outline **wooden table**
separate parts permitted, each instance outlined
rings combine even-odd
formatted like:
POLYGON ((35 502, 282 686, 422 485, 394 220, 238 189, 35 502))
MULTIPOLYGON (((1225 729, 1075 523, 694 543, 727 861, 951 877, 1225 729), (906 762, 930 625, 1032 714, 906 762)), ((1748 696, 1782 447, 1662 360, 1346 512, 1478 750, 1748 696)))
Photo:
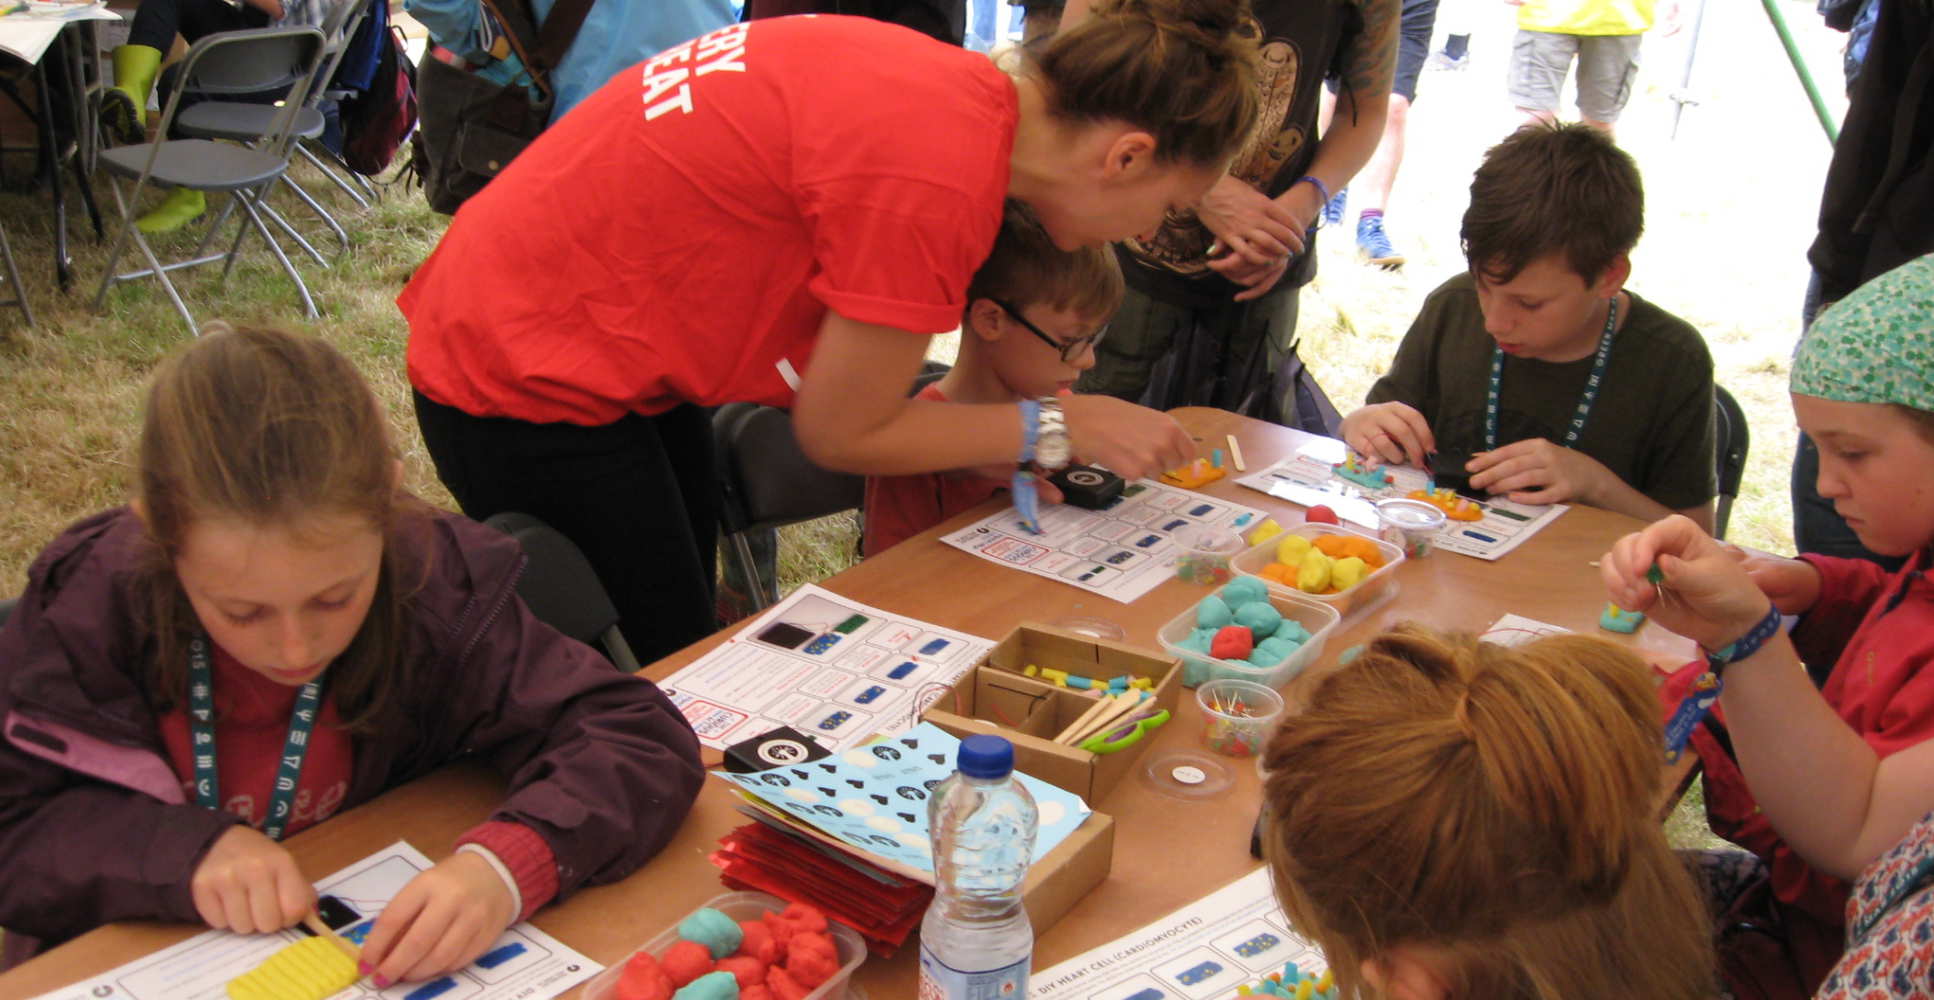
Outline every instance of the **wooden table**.
MULTIPOLYGON (((1034 961, 1040 969, 1118 937, 1247 873, 1256 866, 1246 849, 1260 799, 1255 768, 1232 759, 1235 784, 1222 799, 1192 802, 1163 796, 1131 777, 1095 806, 1118 820, 1113 873, 1060 922, 1040 932, 1034 961)), ((1343 624, 1317 664, 1287 687, 1292 705, 1311 678, 1334 668, 1335 655, 1396 621, 1413 620, 1441 628, 1480 631, 1507 611, 1583 632, 1594 632, 1606 598, 1592 561, 1639 522, 1621 515, 1577 506, 1496 564, 1443 552, 1398 567, 1396 597, 1343 624)), ((942 544, 933 529, 824 582, 826 587, 855 600, 962 631, 997 639, 1022 620, 1046 621, 1075 615, 1110 619, 1125 628, 1129 641, 1157 648, 1156 629, 1204 595, 1201 587, 1172 580, 1128 606, 1037 576, 1016 572, 942 544)), ((537 915, 534 924, 596 960, 609 964, 723 889, 707 856, 721 835, 743 822, 722 782, 708 782, 693 812, 665 852, 625 882, 586 891, 537 915)), ((458 833, 485 817, 498 800, 502 782, 478 767, 460 765, 409 785, 289 839, 289 846, 310 877, 320 878, 400 838, 441 859, 458 833)), ((0 998, 31 996, 102 972, 198 932, 190 926, 129 923, 102 928, 0 976, 0 998)), ((1251 472, 1321 439, 1217 410, 1190 408, 1175 412, 1208 452, 1236 433, 1251 472)), ((856 977, 875 1000, 914 996, 917 948, 905 948, 891 961, 870 959, 856 977)), ((1199 710, 1190 696, 1174 724, 1159 729, 1150 753, 1199 747, 1199 710)), ((1205 492, 1273 512, 1300 516, 1300 508, 1223 479, 1205 492)), ((646 675, 661 679, 723 641, 730 629, 647 667, 646 675)), ((949 523, 948 528, 984 516, 983 510, 949 523)))

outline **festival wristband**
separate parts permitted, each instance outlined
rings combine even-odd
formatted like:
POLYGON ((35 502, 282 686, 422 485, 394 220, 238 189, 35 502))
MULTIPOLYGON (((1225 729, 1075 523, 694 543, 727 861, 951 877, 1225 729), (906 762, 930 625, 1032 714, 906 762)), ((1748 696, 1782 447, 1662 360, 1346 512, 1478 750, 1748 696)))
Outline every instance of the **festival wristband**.
POLYGON ((1020 527, 1033 534, 1043 534, 1039 521, 1039 495, 1034 483, 1035 478, 1029 466, 1024 463, 1018 467, 1011 480, 1011 498, 1017 514, 1020 527))
POLYGON ((1307 182, 1317 189, 1324 205, 1333 199, 1331 193, 1324 182, 1313 175, 1306 174, 1298 178, 1298 183, 1307 182))
POLYGON ((1024 399, 1019 401, 1024 437, 1024 444, 1016 461, 1023 464, 1033 461, 1040 424, 1041 403, 1033 399, 1024 399))
POLYGON ((1723 692, 1723 671, 1727 665, 1753 655, 1780 630, 1782 619, 1777 607, 1769 605, 1768 614, 1743 636, 1719 650, 1706 652, 1707 667, 1694 681, 1692 688, 1675 709, 1665 727, 1666 763, 1676 763, 1688 742, 1693 731, 1706 717, 1723 692))

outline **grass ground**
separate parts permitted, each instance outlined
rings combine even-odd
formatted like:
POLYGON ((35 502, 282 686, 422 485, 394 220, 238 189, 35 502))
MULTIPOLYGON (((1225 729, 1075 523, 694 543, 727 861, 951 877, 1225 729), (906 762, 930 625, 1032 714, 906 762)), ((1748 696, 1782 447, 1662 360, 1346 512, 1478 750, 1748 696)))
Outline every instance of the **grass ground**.
MULTIPOLYGON (((1783 386, 1806 272, 1804 258, 1829 150, 1762 14, 1747 5, 1715 4, 1707 13, 1693 88, 1701 103, 1686 109, 1676 140, 1669 133, 1688 34, 1647 40, 1644 68, 1620 129, 1620 140, 1637 157, 1648 181, 1648 231, 1635 257, 1634 289, 1705 331, 1723 382, 1749 413, 1754 438, 1747 479, 1733 516, 1732 539, 1778 552, 1791 547, 1785 475, 1794 432, 1783 386)), ((0 594, 18 592, 33 555, 64 523, 127 498, 129 456, 144 380, 158 359, 188 335, 152 282, 115 289, 102 313, 90 307, 107 251, 76 232, 77 290, 63 295, 52 284, 45 194, 0 194, 0 211, 41 325, 29 330, 9 312, 0 317, 0 481, 0 594)), ((1399 273, 1357 265, 1347 232, 1324 233, 1320 277, 1303 295, 1303 355, 1341 407, 1353 406, 1385 364, 1423 295, 1462 267, 1455 237, 1468 177, 1484 148, 1516 124, 1501 87, 1510 35, 1509 7, 1472 11, 1473 63, 1464 72, 1425 74, 1412 119, 1407 160, 1389 209, 1389 229, 1411 262, 1399 273)), ((309 328, 331 339, 359 364, 391 410, 411 489, 447 505, 411 421, 402 361, 405 329, 392 301, 411 270, 430 251, 447 220, 428 211, 414 192, 399 190, 370 210, 360 211, 299 172, 345 220, 354 249, 329 269, 303 268, 323 313, 317 322, 304 322, 286 278, 258 251, 220 288, 213 271, 183 277, 184 293, 198 318, 309 328)), ((782 545, 781 577, 787 587, 834 573, 852 561, 854 521, 844 515, 788 529, 782 545)), ((1823 29, 1801 0, 1778 0, 1793 20, 1802 50, 1829 92, 1838 92, 1837 36, 1823 29)), ((16 158, 6 164, 15 182, 27 168, 16 158)), ((935 354, 948 358, 952 342, 942 339, 935 354)))

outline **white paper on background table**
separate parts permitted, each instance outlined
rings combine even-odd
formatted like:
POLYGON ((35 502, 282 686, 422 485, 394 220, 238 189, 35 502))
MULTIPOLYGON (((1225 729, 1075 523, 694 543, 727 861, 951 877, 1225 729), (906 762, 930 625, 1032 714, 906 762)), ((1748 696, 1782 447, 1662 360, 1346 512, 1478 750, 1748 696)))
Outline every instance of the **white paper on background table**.
MULTIPOLYGON (((278 951, 305 936, 298 928, 273 934, 243 935, 214 929, 88 980, 43 995, 35 1000, 225 1000, 227 983, 257 967, 278 951)), ((473 965, 439 980, 400 984, 378 992, 367 979, 330 996, 330 1000, 501 1000, 555 996, 594 976, 603 967, 525 922, 508 928, 473 965)), ((417 874, 433 866, 429 859, 405 842, 400 841, 315 883, 319 892, 334 896, 371 919, 417 874)), ((343 930, 344 936, 359 941, 370 923, 366 919, 343 930)))
MULTIPOLYGON (((767 803, 844 842, 879 855, 932 878, 932 857, 927 810, 930 791, 954 772, 960 739, 925 721, 909 731, 815 761, 741 774, 713 772, 767 803)), ((1079 796, 1017 771, 1036 804, 1039 818, 1031 861, 1039 861, 1085 821, 1091 810, 1079 796)))
POLYGON ((808 584, 757 618, 715 649, 659 683, 707 746, 719 749, 786 724, 806 734, 834 753, 854 746, 873 733, 899 733, 916 725, 920 713, 991 649, 992 641, 882 611, 808 584))
MULTIPOLYGON (((1431 478, 1424 470, 1406 466, 1384 466, 1395 485, 1374 490, 1336 476, 1331 466, 1342 459, 1344 445, 1335 440, 1305 446, 1297 454, 1237 480, 1239 484, 1307 506, 1320 502, 1332 505, 1340 516, 1376 531, 1379 526, 1372 504, 1375 500, 1404 496, 1427 485, 1431 478)), ((1449 520, 1435 539, 1438 549, 1493 561, 1508 553, 1570 508, 1562 504, 1538 506, 1520 504, 1501 498, 1472 501, 1484 514, 1478 521, 1449 520)))
MULTIPOLYGON (((53 3, 40 0, 28 0, 25 10, 17 10, 0 17, 0 50, 12 54, 30 64, 37 64, 61 29, 68 22, 84 20, 121 20, 121 15, 108 9, 104 3, 53 3)), ((18 0, 0 0, 0 10, 19 6, 18 0)))
POLYGON ((1203 526, 1241 531, 1262 520, 1262 511, 1223 499, 1142 479, 1127 486, 1122 499, 1102 512, 1064 504, 1045 504, 1040 513, 1040 535, 1020 527, 1017 511, 1011 507, 942 537, 943 542, 994 562, 1068 584, 1123 603, 1136 600, 1173 575, 1178 546, 1172 536, 1187 526, 1203 526))
POLYGON ((1290 929, 1271 892, 1267 870, 1262 868, 1117 940, 1030 975, 1030 1000, 1207 1000, 1234 997, 1238 986, 1254 983, 1293 960, 1305 975, 1319 976, 1328 966, 1315 946, 1290 929))

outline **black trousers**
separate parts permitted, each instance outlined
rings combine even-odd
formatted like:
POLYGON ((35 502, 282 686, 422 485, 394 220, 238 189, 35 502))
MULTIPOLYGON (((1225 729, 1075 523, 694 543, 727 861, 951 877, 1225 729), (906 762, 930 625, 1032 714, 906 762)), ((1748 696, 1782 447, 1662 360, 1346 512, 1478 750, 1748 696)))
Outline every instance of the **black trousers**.
POLYGON ((128 44, 152 47, 167 55, 178 33, 191 45, 202 37, 219 32, 266 27, 269 21, 267 13, 245 3, 237 7, 221 0, 142 0, 130 26, 128 44))
POLYGON ((439 475, 466 515, 480 520, 510 510, 539 518, 572 540, 586 555, 618 609, 621 629, 642 663, 651 662, 715 631, 717 492, 709 411, 690 404, 650 417, 631 415, 609 425, 537 424, 514 419, 477 417, 414 393, 418 423, 439 475))

